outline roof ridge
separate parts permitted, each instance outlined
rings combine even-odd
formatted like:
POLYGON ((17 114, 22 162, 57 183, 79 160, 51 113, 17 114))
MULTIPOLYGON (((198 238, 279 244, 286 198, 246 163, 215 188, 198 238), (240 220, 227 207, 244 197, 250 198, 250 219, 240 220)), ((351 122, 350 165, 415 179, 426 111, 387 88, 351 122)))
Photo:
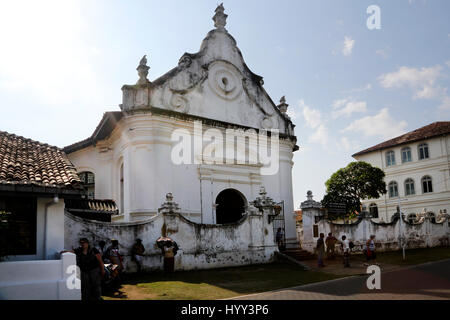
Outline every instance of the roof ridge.
POLYGON ((10 132, 0 130, 0 136, 2 135, 6 135, 29 142, 34 143, 32 144, 37 144, 43 147, 47 147, 57 149, 58 151, 62 151, 62 149, 56 146, 45 143, 36 140, 30 139, 32 138, 27 138, 23 136, 17 135, 13 133, 8 133, 10 132))
POLYGON ((392 147, 403 144, 410 143, 443 135, 450 133, 450 121, 436 121, 429 124, 403 134, 388 140, 379 143, 356 153, 351 156, 353 157, 367 153, 376 151, 392 147))

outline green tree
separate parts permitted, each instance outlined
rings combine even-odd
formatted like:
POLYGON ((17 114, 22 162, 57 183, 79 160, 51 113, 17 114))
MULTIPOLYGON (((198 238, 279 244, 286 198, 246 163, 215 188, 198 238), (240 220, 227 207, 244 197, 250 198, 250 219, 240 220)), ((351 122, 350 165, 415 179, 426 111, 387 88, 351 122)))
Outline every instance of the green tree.
POLYGON ((326 181, 326 193, 322 201, 322 206, 327 207, 334 203, 345 203, 347 214, 350 215, 361 212, 361 199, 376 199, 386 193, 386 184, 384 180, 385 173, 380 169, 362 161, 352 162, 345 167, 340 169, 331 176, 329 180, 326 181))

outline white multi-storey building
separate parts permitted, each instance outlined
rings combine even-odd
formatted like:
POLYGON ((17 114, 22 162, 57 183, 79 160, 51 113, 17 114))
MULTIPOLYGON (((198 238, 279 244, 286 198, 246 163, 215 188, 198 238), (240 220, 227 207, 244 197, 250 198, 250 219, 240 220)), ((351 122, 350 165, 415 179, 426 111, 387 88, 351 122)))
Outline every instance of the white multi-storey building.
POLYGON ((367 162, 374 166, 381 168, 385 173, 385 180, 387 187, 387 193, 378 199, 368 199, 361 201, 379 221, 389 222, 400 204, 402 213, 409 219, 413 219, 416 214, 424 211, 431 212, 437 215, 442 212, 450 212, 450 122, 436 122, 379 144, 352 155, 356 160, 367 162))

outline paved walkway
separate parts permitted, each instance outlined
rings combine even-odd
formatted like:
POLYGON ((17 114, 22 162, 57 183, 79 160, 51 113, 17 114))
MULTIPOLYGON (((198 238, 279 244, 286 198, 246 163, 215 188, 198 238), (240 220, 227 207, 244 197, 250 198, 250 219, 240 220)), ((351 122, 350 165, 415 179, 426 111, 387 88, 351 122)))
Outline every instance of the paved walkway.
MULTIPOLYGON (((364 264, 367 262, 364 257, 356 256, 352 255, 350 261, 350 268, 344 268, 343 265, 342 257, 339 256, 332 260, 324 260, 325 267, 318 268, 317 264, 317 260, 311 260, 301 261, 304 265, 308 266, 310 270, 316 271, 320 271, 337 275, 345 276, 356 275, 366 275, 367 266, 364 264)), ((382 272, 386 272, 395 270, 401 268, 400 266, 383 263, 380 266, 382 272)))
POLYGON ((388 271, 381 272, 381 290, 368 290, 366 282, 369 275, 363 276, 356 276, 290 288, 238 297, 232 298, 239 300, 348 300, 409 300, 450 299, 450 260, 430 263, 388 271))

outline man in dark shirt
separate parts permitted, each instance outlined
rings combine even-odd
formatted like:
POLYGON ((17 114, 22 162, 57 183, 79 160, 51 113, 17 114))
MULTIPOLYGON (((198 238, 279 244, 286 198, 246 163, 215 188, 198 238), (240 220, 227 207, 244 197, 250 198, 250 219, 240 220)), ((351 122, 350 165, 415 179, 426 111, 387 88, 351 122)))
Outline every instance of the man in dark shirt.
POLYGON ((101 279, 105 272, 104 265, 100 253, 96 248, 89 245, 89 241, 85 238, 80 238, 80 247, 73 251, 76 255, 77 261, 77 265, 80 269, 81 273, 81 286, 82 300, 101 300, 101 279))

